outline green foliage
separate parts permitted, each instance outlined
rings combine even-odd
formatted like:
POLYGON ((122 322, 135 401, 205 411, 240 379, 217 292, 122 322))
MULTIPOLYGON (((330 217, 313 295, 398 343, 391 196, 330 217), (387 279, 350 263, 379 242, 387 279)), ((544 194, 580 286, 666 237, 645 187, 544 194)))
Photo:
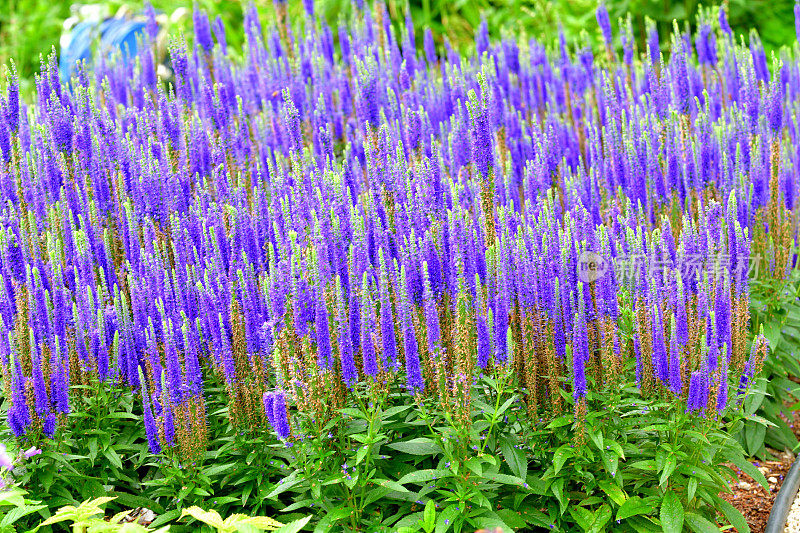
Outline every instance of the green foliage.
POLYGON ((796 451, 800 445, 787 421, 793 420, 793 411, 800 407, 800 385, 791 380, 790 376, 800 376, 800 286, 800 271, 795 267, 785 281, 766 279, 752 279, 750 285, 750 300, 751 322, 754 331, 762 330, 771 345, 760 376, 753 385, 754 393, 744 403, 745 414, 749 416, 738 438, 749 454, 766 458, 766 445, 778 450, 789 449, 796 451))
MULTIPOLYGON (((54 515, 44 520, 29 532, 35 533, 44 527, 59 524, 63 527, 69 526, 72 531, 82 533, 145 533, 149 532, 164 533, 170 530, 170 524, 157 529, 149 528, 135 522, 125 521, 132 511, 128 510, 120 512, 111 517, 105 517, 104 505, 116 499, 112 496, 83 501, 76 506, 70 505, 62 507, 56 511, 54 515)), ((217 511, 213 510, 206 511, 199 507, 193 506, 184 510, 179 518, 190 517, 205 524, 219 533, 256 533, 262 531, 272 531, 278 533, 297 533, 310 521, 310 516, 287 524, 283 524, 271 518, 264 516, 251 517, 243 514, 235 514, 223 519, 217 511)), ((32 508, 47 507, 43 505, 32 505, 25 497, 25 491, 17 488, 0 493, 0 532, 14 532, 13 523, 30 512, 32 508), (5 511, 8 506, 13 508, 9 511, 5 511)))
POLYGON ((27 492, 18 487, 12 487, 0 492, 0 533, 13 533, 16 529, 16 523, 27 516, 47 508, 47 505, 43 504, 39 501, 27 499, 27 492))
MULTIPOLYGON (((9 0, 0 11, 0 64, 7 64, 13 60, 20 76, 20 88, 23 95, 31 93, 34 89, 34 75, 39 73, 40 55, 47 57, 53 47, 58 51, 64 21, 74 13, 71 11, 72 1, 58 0, 51 2, 42 2, 38 0, 9 0)), ((208 12, 211 21, 218 16, 223 20, 226 28, 241 28, 243 18, 241 3, 236 0, 228 0, 221 2, 214 0, 197 0, 197 4, 208 12)), ((172 24, 169 31, 173 34, 184 33, 191 37, 191 10, 195 0, 150 0, 155 9, 169 15, 180 9, 189 10, 188 15, 172 24)), ((103 0, 96 2, 87 1, 82 3, 94 3, 105 6, 109 14, 113 15, 120 7, 125 6, 134 12, 139 12, 143 8, 144 0, 103 0)), ((243 41, 243 32, 229 32, 227 39, 233 51, 240 47, 243 41)))
MULTIPOLYGON (((455 49, 466 53, 474 44, 474 34, 483 17, 487 20, 490 33, 494 38, 509 34, 522 40, 533 37, 543 42, 554 42, 561 26, 569 43, 582 44, 587 40, 597 46, 601 42, 594 14, 600 0, 386 0, 386 7, 397 31, 403 27, 405 8, 409 7, 415 28, 417 45, 421 47, 424 29, 430 27, 440 50, 446 37, 455 49)), ((9 0, 7 10, 0 10, 0 65, 15 60, 20 77, 23 95, 33 90, 33 75, 39 71, 39 56, 48 54, 52 46, 58 49, 63 21, 70 16, 71 1, 40 2, 36 0, 9 0)), ((729 21, 736 34, 748 38, 751 27, 760 34, 768 54, 783 45, 791 45, 795 39, 793 5, 791 0, 732 0, 727 3, 729 21)), ((656 21, 661 36, 672 31, 672 20, 694 26, 700 9, 713 8, 712 16, 716 17, 716 8, 721 3, 692 0, 654 2, 650 0, 606 0, 606 4, 613 22, 627 13, 634 13, 634 27, 642 30, 635 35, 640 52, 645 50, 645 17, 656 21)), ((218 16, 222 18, 227 28, 242 28, 243 12, 240 0, 199 0, 198 5, 207 11, 211 20, 218 16)), ((316 11, 335 27, 339 17, 347 16, 353 9, 351 0, 316 0, 316 11)), ((192 10, 193 0, 151 0, 157 9, 169 14, 180 8, 192 10)), ((142 10, 143 0, 103 0, 100 4, 106 5, 112 14, 123 4, 134 11, 142 10)), ((232 53, 241 48, 244 33, 228 31, 227 39, 232 53)), ((183 31, 190 37, 191 17, 176 22, 173 32, 183 31)), ((289 2, 290 16, 303 10, 302 2, 289 2)), ((267 16, 272 16, 272 10, 266 8, 267 16)))
MULTIPOLYGON (((118 513, 109 519, 105 519, 105 513, 101 506, 113 500, 115 497, 101 497, 91 500, 87 500, 76 506, 65 506, 61 508, 51 517, 40 523, 31 533, 34 533, 44 526, 66 522, 70 523, 72 531, 84 533, 145 533, 152 530, 134 522, 122 522, 132 511, 125 511, 118 513)), ((170 527, 166 526, 157 530, 156 533, 162 533, 168 531, 170 527)))
MULTIPOLYGON (((85 391, 79 406, 69 414, 70 429, 58 431, 53 441, 42 444, 43 452, 26 463, 26 468, 15 475, 16 482, 36 498, 45 501, 51 509, 68 505, 78 505, 81 501, 110 495, 117 498, 114 506, 143 506, 160 511, 161 506, 141 496, 141 476, 146 470, 145 463, 150 457, 140 420, 142 414, 134 409, 134 396, 130 391, 110 393, 96 382, 94 385, 78 385, 74 387, 85 391)), ((41 444, 35 436, 28 436, 22 447, 41 444)), ((43 508, 39 514, 45 518, 49 516, 43 508)))
MULTIPOLYGON (((357 408, 344 408, 331 421, 296 420, 299 439, 287 447, 266 435, 239 433, 230 426, 222 402, 209 404, 209 452, 186 466, 171 456, 149 456, 139 414, 131 412, 132 395, 120 395, 90 416, 73 414, 71 430, 62 430, 53 446, 34 458, 17 480, 34 490, 30 501, 19 488, 3 494, 4 524, 13 522, 26 531, 45 519, 43 525, 72 521, 94 531, 134 526, 120 523, 129 507, 148 507, 158 515, 151 528, 185 529, 184 520, 198 520, 223 531, 275 528, 278 532, 349 530, 441 533, 499 527, 506 531, 546 528, 559 530, 680 531, 682 527, 701 531, 710 523, 732 523, 740 531, 748 530, 740 514, 717 495, 728 490, 732 472, 722 463, 732 463, 763 484, 763 475, 745 459, 745 449, 730 435, 739 433, 743 423, 732 414, 722 428, 718 419, 686 415, 680 403, 644 398, 632 383, 614 391, 588 393, 588 413, 579 422, 568 412, 544 424, 531 420, 523 401, 508 385, 509 377, 501 373, 497 378, 483 377, 472 388, 468 414, 457 416, 458 410, 443 410, 437 398, 420 398, 409 406, 399 383, 389 383, 384 390, 359 384, 357 408), (77 503, 92 491, 93 482, 111 495, 77 503), (111 523, 103 520, 101 506, 108 503, 117 513, 111 523), (95 416, 107 424, 91 434, 95 416), (276 516, 285 526, 271 519, 247 518, 253 515, 276 516), (62 476, 48 477, 45 472, 60 468, 62 476), (79 490, 74 496, 69 493, 70 484, 79 490)), ((745 405, 759 397, 758 389, 745 399, 745 405)))
POLYGON ((16 63, 20 78, 21 92, 26 93, 33 90, 33 75, 39 71, 39 54, 47 55, 52 46, 58 46, 63 21, 70 15, 70 2, 40 2, 36 0, 8 0, 4 9, 0 9, 0 64, 8 64, 10 59, 16 63))
POLYGON ((536 469, 545 471, 535 486, 534 508, 549 508, 551 522, 560 530, 573 530, 576 525, 582 531, 651 531, 682 532, 687 525, 691 530, 702 531, 703 524, 727 520, 742 531, 749 531, 741 514, 718 496, 728 491, 734 473, 723 463, 732 463, 741 468, 766 487, 766 481, 758 470, 745 460, 745 452, 729 432, 737 432, 742 421, 731 421, 721 428, 713 418, 690 416, 672 404, 642 397, 636 387, 625 387, 616 399, 590 393, 590 402, 605 405, 607 409, 590 409, 583 423, 575 424, 573 415, 565 415, 540 430, 532 450, 536 469), (575 432, 585 431, 585 444, 576 443, 575 432))
POLYGON ((277 531, 285 525, 271 518, 264 516, 251 517, 241 514, 235 514, 223 519, 219 513, 214 510, 206 511, 197 506, 193 506, 183 510, 181 517, 189 516, 211 527, 220 533, 234 533, 234 532, 252 528, 259 531, 277 531))
MULTIPOLYGON (((740 531, 748 530, 740 514, 717 495, 727 491, 732 471, 722 463, 732 463, 764 484, 763 475, 744 458, 760 443, 731 437, 758 419, 748 416, 746 424, 733 413, 723 420, 686 415, 681 403, 645 398, 632 383, 614 391, 596 392, 591 386, 584 420, 576 421, 570 410, 543 424, 531 419, 521 397, 510 387, 510 376, 500 372, 496 378, 485 376, 472 387, 468 413, 457 416, 458 409, 444 410, 439 398, 421 398, 410 405, 399 381, 384 386, 359 384, 355 395, 357 407, 341 409, 331 420, 294 419, 298 440, 284 445, 265 432, 244 433, 231 427, 223 394, 209 394, 209 450, 188 465, 169 455, 153 456, 148 452, 141 417, 130 392, 102 398, 92 387, 69 416, 69 422, 16 479, 31 492, 31 501, 18 489, 3 494, 4 522, 28 531, 44 519, 46 524, 68 521, 91 524, 105 502, 121 521, 125 509, 146 506, 157 514, 152 529, 170 525, 174 531, 197 526, 197 520, 224 530, 247 531, 249 527, 276 526, 278 531, 418 531, 441 533, 499 527, 506 531, 537 529, 596 531, 702 530, 709 523, 732 523, 740 531), (285 527, 275 522, 247 521, 245 515, 276 516, 285 527)), ((761 384, 743 400, 746 414, 764 406, 761 384)), ((564 393, 565 409, 571 409, 572 396, 564 393)))

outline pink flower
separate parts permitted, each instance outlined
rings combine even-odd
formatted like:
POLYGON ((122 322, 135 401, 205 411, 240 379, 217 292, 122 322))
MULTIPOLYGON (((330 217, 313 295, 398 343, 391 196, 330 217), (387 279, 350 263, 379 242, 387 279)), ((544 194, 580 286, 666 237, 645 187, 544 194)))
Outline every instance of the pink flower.
POLYGON ((24 457, 29 458, 42 453, 42 450, 37 448, 35 446, 30 448, 24 452, 24 457))
POLYGON ((6 451, 6 446, 0 442, 0 467, 4 467, 10 470, 13 468, 13 463, 11 458, 6 451))

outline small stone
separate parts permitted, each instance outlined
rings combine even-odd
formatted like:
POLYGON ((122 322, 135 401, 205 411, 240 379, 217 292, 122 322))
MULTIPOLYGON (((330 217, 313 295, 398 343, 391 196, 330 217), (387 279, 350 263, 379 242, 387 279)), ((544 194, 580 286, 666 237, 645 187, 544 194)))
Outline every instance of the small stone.
POLYGON ((771 476, 768 478, 768 482, 772 484, 776 484, 778 481, 776 477, 775 476, 771 476))
POLYGON ((768 472, 768 468, 763 466, 759 467, 758 468, 758 469, 762 474, 766 476, 768 472))
POLYGON ((155 520, 156 516, 153 510, 145 508, 140 515, 137 521, 137 523, 144 526, 148 526, 155 520))
POLYGON ((738 484, 738 487, 743 490, 751 490, 752 487, 750 483, 744 481, 740 481, 738 484))

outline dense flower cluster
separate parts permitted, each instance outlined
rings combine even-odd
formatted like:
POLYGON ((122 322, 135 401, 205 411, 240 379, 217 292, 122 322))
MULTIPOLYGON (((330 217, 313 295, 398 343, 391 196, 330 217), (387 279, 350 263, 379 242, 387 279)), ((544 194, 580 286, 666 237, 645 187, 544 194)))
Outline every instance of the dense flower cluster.
POLYGON ((618 387, 632 361, 643 393, 685 400, 688 412, 712 414, 729 405, 729 383, 745 389, 767 351, 765 340, 748 341, 748 273, 756 256, 763 276, 782 278, 793 261, 795 190, 800 162, 800 62, 788 51, 770 69, 757 35, 746 46, 736 42, 724 17, 704 19, 696 35, 673 33, 668 62, 650 25, 647 54, 637 58, 630 22, 621 26, 622 57, 617 57, 611 23, 604 7, 597 14, 607 54, 596 57, 590 47, 571 50, 563 38, 554 49, 536 41, 491 43, 484 23, 476 33, 476 55, 462 58, 446 42, 440 51, 427 31, 420 51, 410 23, 398 36, 380 3, 333 28, 310 15, 292 25, 283 9, 275 27, 263 28, 253 7, 245 14, 242 58, 229 58, 222 27, 195 11, 196 47, 172 44, 173 85, 167 90, 156 78, 152 48, 146 41, 135 62, 105 60, 61 86, 53 60, 43 64, 34 105, 21 103, 12 69, 0 107, 0 251, 0 351, 10 427, 18 436, 34 431, 52 435, 82 391, 70 385, 128 386, 140 391, 151 450, 176 447, 188 456, 204 447, 206 379, 216 375, 226 387, 233 423, 254 428, 269 422, 280 438, 291 438, 295 411, 321 421, 346 404, 353 387, 383 388, 398 378, 410 395, 436 396, 457 421, 469 419, 474 380, 481 373, 506 372, 514 377, 531 417, 545 419, 566 409, 563 391, 572 394, 580 413, 590 388, 618 387))

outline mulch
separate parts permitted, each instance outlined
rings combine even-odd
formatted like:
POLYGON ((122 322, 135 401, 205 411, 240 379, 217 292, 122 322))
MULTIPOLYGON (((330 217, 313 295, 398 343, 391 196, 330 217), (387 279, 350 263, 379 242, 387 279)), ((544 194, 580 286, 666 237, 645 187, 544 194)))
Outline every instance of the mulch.
POLYGON ((733 493, 720 494, 721 497, 729 502, 743 514, 753 533, 763 533, 773 504, 785 476, 792 464, 791 455, 781 455, 777 461, 754 462, 753 464, 759 468, 769 482, 769 490, 765 489, 748 475, 731 465, 737 474, 738 480, 732 484, 733 493))
MULTIPOLYGON (((793 454, 789 452, 780 452, 773 450, 769 450, 776 460, 764 461, 754 461, 753 463, 764 475, 768 479, 769 490, 765 489, 748 475, 731 465, 737 475, 737 480, 730 485, 734 493, 719 494, 721 497, 729 502, 743 514, 753 533, 763 533, 774 501, 779 491, 784 478, 794 460, 793 454)), ((795 434, 800 439, 800 411, 794 411, 794 420, 789 423, 795 434)))

